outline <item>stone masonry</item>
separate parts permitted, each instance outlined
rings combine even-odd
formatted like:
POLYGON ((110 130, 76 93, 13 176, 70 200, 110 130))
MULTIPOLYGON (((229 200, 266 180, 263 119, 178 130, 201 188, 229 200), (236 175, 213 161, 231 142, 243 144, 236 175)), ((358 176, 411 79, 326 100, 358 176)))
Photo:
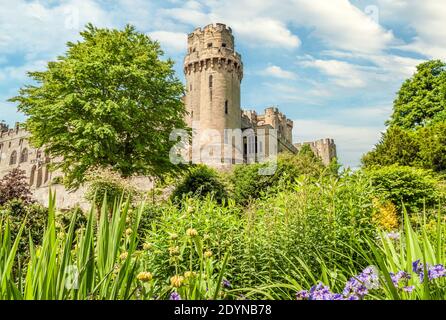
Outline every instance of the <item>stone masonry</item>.
MULTIPOLYGON (((223 24, 217 23, 198 28, 188 35, 187 46, 187 53, 184 60, 184 72, 186 80, 186 92, 184 100, 188 114, 185 120, 199 139, 197 144, 200 150, 205 149, 217 162, 230 164, 263 160, 261 153, 267 156, 273 153, 285 151, 297 153, 303 144, 293 144, 292 137, 293 121, 289 119, 274 106, 267 107, 262 115, 250 110, 242 110, 240 103, 240 87, 243 76, 243 65, 241 55, 235 51, 234 37, 230 28, 223 24), (232 148, 229 155, 219 149, 205 148, 216 142, 230 144, 232 148), (233 144, 237 137, 225 136, 227 128, 240 133, 240 144, 233 144), (271 141, 275 141, 276 149, 272 149, 271 141)), ((48 165, 52 159, 41 150, 34 148, 28 143, 29 133, 22 129, 18 123, 12 129, 0 122, 0 179, 12 169, 18 167, 25 171, 35 198, 43 204, 48 204, 48 193, 50 186, 56 193, 58 207, 69 208, 77 204, 84 208, 89 207, 84 198, 85 186, 74 192, 67 192, 61 183, 62 174, 58 172, 50 172, 48 165)), ((333 139, 323 139, 307 143, 326 165, 336 156, 336 146, 333 139)), ((148 190, 152 185, 149 177, 137 177, 131 180, 139 189, 148 190)))

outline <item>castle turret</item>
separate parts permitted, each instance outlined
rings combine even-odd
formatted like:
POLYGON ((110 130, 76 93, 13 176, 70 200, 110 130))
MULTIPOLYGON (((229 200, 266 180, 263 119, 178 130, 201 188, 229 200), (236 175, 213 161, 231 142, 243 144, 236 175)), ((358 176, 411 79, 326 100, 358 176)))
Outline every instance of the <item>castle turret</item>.
MULTIPOLYGON (((191 127, 199 128, 193 133, 200 137, 200 145, 205 145, 207 137, 201 134, 206 130, 214 130, 219 133, 223 144, 224 129, 241 129, 240 86, 243 75, 243 66, 240 55, 234 50, 234 39, 231 29, 225 25, 217 23, 196 30, 188 35, 188 52, 184 60, 184 70, 186 81, 186 96, 185 100, 186 108, 189 113, 187 121, 191 127)), ((222 162, 224 156, 222 151, 222 162)))

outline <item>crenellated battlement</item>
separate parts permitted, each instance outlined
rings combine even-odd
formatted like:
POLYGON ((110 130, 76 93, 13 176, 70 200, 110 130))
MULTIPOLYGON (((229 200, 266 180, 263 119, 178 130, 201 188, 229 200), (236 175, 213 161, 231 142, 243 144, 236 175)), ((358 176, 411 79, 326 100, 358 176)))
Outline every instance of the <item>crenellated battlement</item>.
POLYGON ((3 123, 0 123, 0 143, 6 141, 4 140, 9 140, 21 137, 28 135, 28 132, 24 129, 22 128, 20 123, 16 122, 14 127, 12 128, 11 128, 7 125, 3 123))

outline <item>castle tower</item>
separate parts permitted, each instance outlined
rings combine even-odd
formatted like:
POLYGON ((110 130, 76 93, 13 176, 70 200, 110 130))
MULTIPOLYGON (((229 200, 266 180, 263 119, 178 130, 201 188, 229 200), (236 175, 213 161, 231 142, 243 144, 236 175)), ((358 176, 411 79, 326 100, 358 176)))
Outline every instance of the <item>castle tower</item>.
MULTIPOLYGON (((212 137, 208 130, 212 130, 221 137, 220 142, 224 144, 224 129, 241 129, 240 85, 243 75, 243 66, 240 55, 234 50, 234 39, 231 29, 225 25, 217 23, 206 26, 202 29, 198 28, 188 35, 188 51, 184 61, 184 70, 186 81, 186 89, 185 104, 189 115, 186 120, 189 126, 194 129, 194 134, 199 140, 200 150, 215 142, 216 137, 212 137)), ((223 152, 216 151, 216 154, 211 155, 217 149, 209 149, 210 156, 223 162, 228 160, 223 152)), ((233 162, 235 156, 231 154, 229 161, 233 162)), ((196 152, 192 157, 196 157, 196 152)))

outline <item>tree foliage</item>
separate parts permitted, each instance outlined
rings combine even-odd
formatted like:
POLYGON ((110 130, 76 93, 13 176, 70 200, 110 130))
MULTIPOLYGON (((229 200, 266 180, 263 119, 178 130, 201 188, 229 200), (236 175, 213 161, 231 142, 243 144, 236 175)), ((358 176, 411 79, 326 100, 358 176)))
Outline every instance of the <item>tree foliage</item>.
POLYGON ((397 126, 406 129, 413 129, 421 126, 422 127, 446 118, 446 64, 439 60, 433 60, 421 64, 417 66, 417 72, 409 79, 404 82, 394 102, 394 109, 391 118, 387 123, 390 126, 397 126))
POLYGON ((181 201, 184 195, 197 196, 195 197, 203 198, 210 194, 220 204, 227 196, 227 191, 218 174, 215 170, 205 165, 197 165, 192 167, 188 173, 187 173, 176 187, 171 196, 173 201, 177 202, 181 201))
POLYGON ((394 164, 424 168, 439 172, 446 171, 446 64, 437 60, 420 63, 414 76, 404 82, 394 103, 393 114, 387 122, 388 128, 374 149, 363 156, 362 161, 366 167, 379 166, 386 166, 394 164))
POLYGON ((403 203, 409 211, 415 212, 423 210, 424 204, 428 207, 436 205, 442 195, 438 180, 434 176, 431 171, 418 168, 394 165, 378 168, 373 168, 366 170, 366 174, 370 179, 376 196, 383 200, 389 200, 401 211, 403 203))
POLYGON ((171 130, 187 128, 184 120, 185 108, 181 98, 184 92, 182 83, 175 75, 173 68, 173 61, 162 59, 163 53, 158 43, 129 26, 122 30, 99 29, 89 24, 81 34, 83 40, 76 43, 69 42, 66 54, 55 61, 49 62, 45 71, 39 72, 30 72, 29 76, 38 84, 22 88, 17 96, 10 100, 19 103, 18 109, 27 115, 26 129, 32 133, 31 142, 37 147, 44 147, 51 157, 64 160, 56 162, 55 166, 64 172, 68 186, 76 187, 84 181, 85 172, 90 169, 100 167, 110 168, 125 177, 135 174, 157 176, 178 168, 169 162, 169 151, 176 142, 168 140, 171 130))
POLYGON ((271 175, 263 175, 259 173, 261 169, 271 165, 270 163, 265 163, 243 164, 234 167, 231 178, 234 190, 233 190, 236 201, 243 204, 247 203, 251 199, 256 199, 260 197, 271 188, 277 186, 282 183, 285 184, 292 183, 301 175, 306 175, 312 177, 318 177, 326 171, 331 173, 331 170, 325 168, 320 158, 316 156, 308 145, 304 145, 301 149, 298 154, 284 153, 279 154, 277 160, 277 166, 275 172, 271 175))
POLYGON ((29 204, 33 202, 32 198, 32 194, 24 171, 18 168, 14 168, 14 169, 7 173, 0 181, 0 205, 2 205, 9 201, 14 200, 22 200, 25 204, 29 204))

